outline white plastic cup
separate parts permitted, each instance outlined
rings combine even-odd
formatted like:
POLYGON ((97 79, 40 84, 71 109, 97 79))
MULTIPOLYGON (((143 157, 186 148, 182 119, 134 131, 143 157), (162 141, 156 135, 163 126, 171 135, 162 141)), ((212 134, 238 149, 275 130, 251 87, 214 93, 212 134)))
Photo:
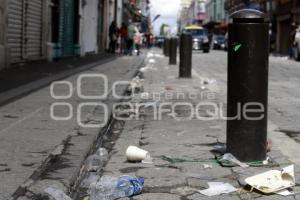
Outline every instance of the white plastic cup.
POLYGON ((149 152, 139 148, 135 146, 129 146, 127 149, 126 154, 127 160, 132 162, 136 162, 144 160, 148 157, 149 157, 149 152))

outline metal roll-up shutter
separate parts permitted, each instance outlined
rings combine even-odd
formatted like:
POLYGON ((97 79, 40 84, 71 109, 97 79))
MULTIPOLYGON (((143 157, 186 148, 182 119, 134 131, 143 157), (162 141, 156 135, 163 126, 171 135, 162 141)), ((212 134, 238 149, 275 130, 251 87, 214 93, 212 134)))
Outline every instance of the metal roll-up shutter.
POLYGON ((8 12, 8 27, 7 42, 8 46, 10 49, 10 60, 13 64, 14 63, 22 61, 22 57, 23 37, 24 39, 23 30, 23 15, 25 4, 24 5, 24 0, 11 0, 9 1, 8 12))
POLYGON ((43 41, 42 43, 43 27, 43 0, 9 0, 8 17, 8 26, 7 43, 10 49, 10 59, 11 63, 25 62, 25 61, 41 59, 42 57, 42 49, 43 41))
POLYGON ((43 14, 43 0, 28 0, 26 1, 25 26, 25 45, 24 56, 26 59, 33 60, 40 59, 42 56, 42 46, 43 14))

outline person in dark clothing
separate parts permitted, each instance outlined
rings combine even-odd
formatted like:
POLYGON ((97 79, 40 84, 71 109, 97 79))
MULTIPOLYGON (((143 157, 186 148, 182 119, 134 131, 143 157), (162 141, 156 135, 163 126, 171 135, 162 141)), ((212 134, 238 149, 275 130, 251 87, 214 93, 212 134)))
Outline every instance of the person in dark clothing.
POLYGON ((124 23, 123 22, 121 29, 120 29, 121 45, 120 52, 123 54, 127 54, 127 42, 128 28, 126 24, 124 23))
POLYGON ((113 21, 110 26, 109 30, 109 34, 110 42, 109 49, 110 53, 115 53, 116 49, 116 45, 118 37, 118 32, 119 32, 115 21, 113 21))

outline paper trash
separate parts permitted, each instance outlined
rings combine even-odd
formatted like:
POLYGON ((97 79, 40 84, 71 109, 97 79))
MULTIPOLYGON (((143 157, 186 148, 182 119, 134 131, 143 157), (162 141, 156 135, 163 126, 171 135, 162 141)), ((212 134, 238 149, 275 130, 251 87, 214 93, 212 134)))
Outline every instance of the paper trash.
POLYGON ((238 191, 237 190, 237 189, 230 184, 229 183, 217 182, 208 182, 209 188, 204 190, 201 190, 198 192, 206 196, 214 196, 223 194, 227 194, 238 191))
POLYGON ((290 166, 284 168, 280 171, 281 170, 272 170, 244 179, 247 184, 260 191, 267 194, 272 193, 278 193, 278 194, 286 196, 293 193, 291 193, 285 189, 287 189, 292 187, 295 186, 294 165, 290 165, 290 166))

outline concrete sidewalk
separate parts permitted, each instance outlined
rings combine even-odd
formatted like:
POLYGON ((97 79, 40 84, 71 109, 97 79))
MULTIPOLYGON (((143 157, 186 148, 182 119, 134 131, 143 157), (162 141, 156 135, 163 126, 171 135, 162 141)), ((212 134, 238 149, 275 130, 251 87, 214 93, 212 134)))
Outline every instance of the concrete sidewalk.
POLYGON ((213 197, 207 197, 199 193, 197 190, 208 189, 207 182, 226 182, 239 189, 243 187, 245 178, 273 169, 280 169, 293 163, 280 152, 279 147, 274 144, 269 155, 277 166, 251 167, 247 168, 235 167, 230 168, 222 167, 214 161, 215 155, 211 152, 215 145, 223 145, 226 141, 226 120, 208 120, 211 116, 206 112, 206 108, 202 106, 199 110, 194 110, 203 120, 192 117, 188 119, 191 113, 191 104, 195 107, 201 102, 207 102, 224 103, 225 94, 218 82, 207 77, 203 77, 193 70, 193 79, 178 79, 178 66, 170 66, 167 59, 158 51, 153 51, 145 68, 142 69, 144 81, 144 93, 135 95, 129 103, 151 103, 147 105, 165 105, 161 120, 154 119, 153 111, 151 106, 143 111, 141 115, 134 115, 135 119, 126 121, 123 130, 110 153, 111 157, 104 170, 104 175, 117 176, 127 174, 145 178, 145 185, 142 194, 131 198, 137 200, 153 200, 157 199, 170 200, 175 200, 238 199, 300 199, 300 168, 295 166, 296 185, 294 189, 295 195, 285 197, 273 194, 269 196, 257 193, 241 191, 213 197), (149 151, 154 160, 153 164, 127 163, 125 156, 126 148, 131 145, 138 146, 149 151), (180 162, 175 162, 166 161, 163 156, 187 160, 180 162), (212 165, 211 169, 204 167, 204 164, 212 165), (178 105, 187 102, 187 107, 178 105), (175 103, 179 104, 171 109, 175 103))

